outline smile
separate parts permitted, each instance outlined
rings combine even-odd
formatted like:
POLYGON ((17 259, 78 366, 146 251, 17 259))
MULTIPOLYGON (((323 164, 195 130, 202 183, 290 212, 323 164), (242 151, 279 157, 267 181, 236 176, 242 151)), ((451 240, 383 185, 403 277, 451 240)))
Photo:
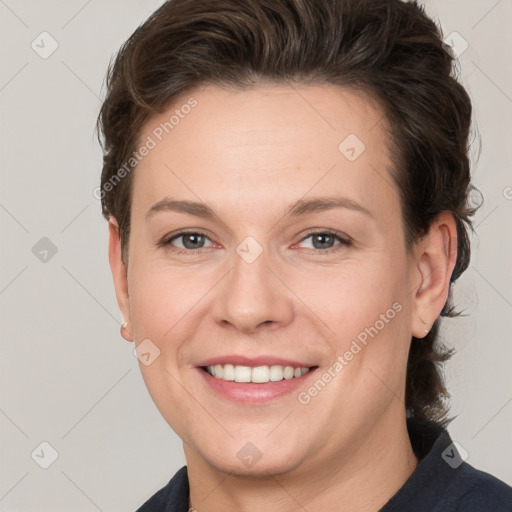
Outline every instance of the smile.
POLYGON ((257 367, 227 364, 217 364, 201 367, 210 375, 220 380, 242 383, 259 383, 278 382, 284 380, 289 380, 295 378, 299 378, 309 372, 311 368, 305 367, 297 367, 277 365, 267 366, 255 366, 257 367))

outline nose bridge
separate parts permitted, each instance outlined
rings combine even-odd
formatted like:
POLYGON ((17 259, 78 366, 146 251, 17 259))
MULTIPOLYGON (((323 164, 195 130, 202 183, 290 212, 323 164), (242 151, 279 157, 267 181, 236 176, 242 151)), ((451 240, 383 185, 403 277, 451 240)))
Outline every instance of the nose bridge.
POLYGON ((215 318, 218 323, 228 323, 245 332, 251 332, 263 324, 285 324, 291 320, 293 313, 293 307, 285 286, 278 280, 270 269, 275 262, 269 250, 264 248, 253 237, 248 237, 237 246, 232 256, 232 269, 226 277, 223 287, 216 299, 215 318))

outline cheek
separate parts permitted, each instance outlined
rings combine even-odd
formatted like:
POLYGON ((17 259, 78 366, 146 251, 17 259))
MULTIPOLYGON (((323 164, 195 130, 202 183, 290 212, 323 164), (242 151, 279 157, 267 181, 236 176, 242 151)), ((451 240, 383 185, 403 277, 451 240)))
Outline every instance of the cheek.
POLYGON ((133 265, 129 279, 130 304, 134 327, 139 330, 139 334, 146 336, 151 332, 155 337, 160 338, 168 332, 179 317, 183 315, 187 306, 193 302, 197 289, 197 280, 192 273, 163 264, 150 258, 140 258, 133 265))
POLYGON ((178 313, 178 302, 172 297, 183 296, 183 292, 179 287, 175 281, 172 288, 166 285, 165 276, 160 273, 158 276, 151 272, 149 273, 140 273, 134 277, 134 284, 130 292, 130 304, 134 329, 134 335, 136 342, 140 341, 144 338, 149 338, 156 341, 162 339, 168 331, 172 328, 175 318, 178 313))
POLYGON ((382 253, 364 261, 348 262, 337 270, 321 275, 310 275, 307 283, 298 293, 328 329, 329 351, 329 359, 333 364, 341 355, 344 367, 337 382, 341 387, 358 385, 360 392, 365 394, 378 392, 382 387, 379 378, 394 387, 402 380, 408 352, 409 304, 410 299, 405 262, 398 254, 392 258, 382 253))
POLYGON ((175 431, 182 436, 186 436, 186 430, 179 418, 187 418, 193 414, 193 404, 183 386, 182 382, 187 370, 183 365, 183 349, 192 338, 197 318, 194 317, 199 309, 197 304, 204 292, 198 284, 198 279, 181 271, 160 265, 139 261, 139 265, 134 265, 129 282, 131 315, 133 326, 135 343, 141 346, 149 340, 154 344, 150 351, 159 355, 146 366, 141 359, 139 365, 142 376, 150 396, 161 413, 175 431))
POLYGON ((298 276, 289 275, 290 282, 294 281, 293 288, 304 301, 333 331, 344 336, 358 334, 355 330, 364 328, 378 320, 380 314, 384 314, 396 302, 402 303, 406 286, 405 273, 396 265, 382 257, 373 257, 366 260, 358 260, 348 261, 336 268, 326 269, 321 267, 298 276))

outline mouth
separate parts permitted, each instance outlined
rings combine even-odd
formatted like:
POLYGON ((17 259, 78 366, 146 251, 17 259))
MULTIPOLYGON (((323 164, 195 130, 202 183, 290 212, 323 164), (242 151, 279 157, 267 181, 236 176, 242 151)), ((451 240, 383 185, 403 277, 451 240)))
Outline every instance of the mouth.
POLYGON ((199 366, 197 370, 208 390, 221 399, 243 406, 263 406, 274 402, 279 399, 292 396, 302 387, 306 387, 309 381, 316 372, 319 366, 293 366, 272 364, 268 365, 250 366, 227 363, 223 365, 219 363, 199 366))
POLYGON ((278 382, 286 380, 298 379, 319 367, 317 366, 306 367, 277 365, 248 366, 228 364, 217 364, 199 367, 205 372, 216 379, 228 382, 243 383, 266 384, 270 382, 278 382))

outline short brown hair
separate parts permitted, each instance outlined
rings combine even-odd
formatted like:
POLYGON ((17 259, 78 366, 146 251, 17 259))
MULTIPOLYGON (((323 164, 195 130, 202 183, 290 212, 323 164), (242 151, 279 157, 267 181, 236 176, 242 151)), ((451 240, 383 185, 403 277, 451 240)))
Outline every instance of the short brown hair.
MULTIPOLYGON (((119 223, 123 258, 125 265, 128 258, 133 171, 110 187, 104 187, 131 158, 142 127, 151 116, 162 111, 179 95, 205 84, 244 88, 254 86, 263 81, 281 83, 289 81, 306 84, 333 84, 367 92, 383 108, 395 171, 393 177, 401 197, 407 247, 425 235, 436 216, 443 211, 451 212, 456 222, 458 237, 458 255, 451 282, 455 281, 468 266, 470 255, 469 231, 472 227, 470 219, 476 209, 470 206, 470 169, 468 153, 472 109, 469 96, 455 78, 453 57, 444 47, 440 30, 417 3, 397 0, 177 0, 169 0, 143 23, 121 47, 107 74, 107 93, 98 118, 104 154, 101 187, 102 212, 105 217, 114 216, 119 223)), ((406 408, 416 417, 446 423, 448 395, 441 372, 443 364, 453 353, 440 345, 437 320, 426 338, 420 340, 413 337, 409 354, 406 387, 406 408)), ((450 296, 440 316, 454 316, 450 292, 450 296)))

